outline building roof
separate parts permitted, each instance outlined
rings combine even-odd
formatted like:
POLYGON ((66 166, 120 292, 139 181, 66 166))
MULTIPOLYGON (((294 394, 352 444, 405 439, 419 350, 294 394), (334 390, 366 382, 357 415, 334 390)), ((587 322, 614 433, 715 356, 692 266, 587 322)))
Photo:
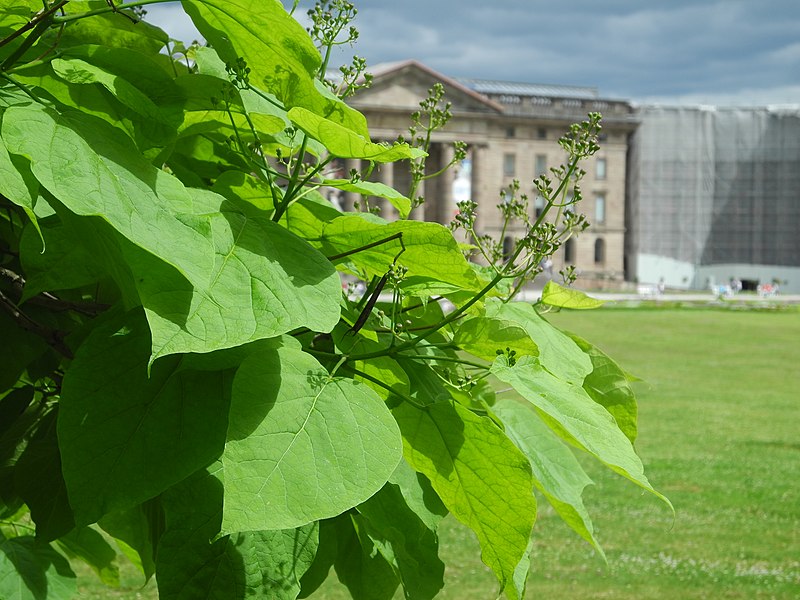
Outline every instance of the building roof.
POLYGON ((456 80, 463 85, 481 94, 492 94, 549 97, 561 98, 594 99, 599 98, 598 88, 592 87, 527 83, 465 78, 459 78, 456 80))
POLYGON ((449 77, 441 73, 414 59, 409 59, 400 61, 381 63, 368 68, 367 72, 373 75, 375 81, 380 79, 397 73, 404 69, 416 69, 425 73, 429 76, 453 88, 485 105, 492 110, 498 112, 503 112, 503 106, 486 96, 481 92, 464 84, 461 80, 449 77))

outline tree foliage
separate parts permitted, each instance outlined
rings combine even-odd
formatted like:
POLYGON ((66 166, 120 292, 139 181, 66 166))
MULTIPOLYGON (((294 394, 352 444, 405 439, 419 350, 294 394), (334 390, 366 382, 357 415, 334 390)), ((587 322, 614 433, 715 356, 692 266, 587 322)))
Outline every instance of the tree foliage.
POLYGON ((109 585, 118 584, 117 555, 122 551, 149 577, 156 575, 161 598, 308 597, 333 569, 355 598, 390 598, 401 585, 407 598, 433 598, 444 585, 435 529, 448 512, 476 533, 484 559, 509 599, 524 596, 538 491, 577 533, 601 552, 580 494, 589 481, 568 445, 578 448, 653 494, 635 451, 636 405, 624 372, 595 346, 552 327, 542 314, 548 308, 593 308, 597 303, 577 292, 550 282, 539 304, 509 302, 549 254, 587 223, 577 212, 581 160, 597 150, 598 114, 572 127, 561 141, 569 161, 535 182, 547 205, 535 220, 515 183, 500 204, 506 224, 516 219, 525 231, 510 254, 475 230, 475 203, 462 203, 453 227, 405 219, 425 199, 418 194, 432 133, 451 117, 439 87, 413 116, 408 142, 372 143, 364 116, 342 100, 370 81, 359 58, 331 81, 327 73, 331 47, 355 39, 352 4, 324 1, 311 12, 313 26, 306 32, 278 0, 184 0, 181 4, 209 44, 186 47, 142 19, 142 2, 3 0, 0 15, 0 504, 0 598, 72 598, 77 584, 69 561, 83 560, 109 585), (392 222, 373 214, 366 199, 357 212, 343 213, 322 196, 321 187, 387 199, 401 218, 392 222), (374 164, 409 161, 412 188, 399 191, 368 180, 374 164), (361 158, 368 167, 341 178, 330 171, 332 160, 361 158), (343 274, 368 282, 364 295, 342 288, 343 274), (453 229, 462 229, 470 244, 458 244, 453 229), (497 381, 518 395, 495 392, 497 381))

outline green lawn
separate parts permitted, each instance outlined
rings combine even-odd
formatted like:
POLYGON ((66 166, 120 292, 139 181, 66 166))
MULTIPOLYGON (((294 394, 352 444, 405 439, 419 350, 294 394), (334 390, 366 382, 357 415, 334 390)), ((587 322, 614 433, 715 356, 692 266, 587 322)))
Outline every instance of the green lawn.
MULTIPOLYGON (((590 312, 564 312, 550 316, 553 322, 595 343, 643 381, 634 384, 640 400, 640 440, 636 443, 652 483, 671 499, 676 509, 675 519, 663 504, 590 461, 584 463, 597 485, 586 490, 586 501, 609 561, 607 566, 542 503, 535 531, 536 543, 528 598, 710 599, 800 598, 800 313, 694 310, 645 310, 605 309, 590 312)), ((473 535, 449 518, 441 530, 442 554, 449 567, 443 600, 491 599, 496 584, 481 562, 473 535)), ((314 597, 330 600, 348 597, 333 581, 314 597)), ((134 599, 137 592, 90 596, 84 597, 134 599)), ((152 592, 137 596, 153 599, 152 592)))

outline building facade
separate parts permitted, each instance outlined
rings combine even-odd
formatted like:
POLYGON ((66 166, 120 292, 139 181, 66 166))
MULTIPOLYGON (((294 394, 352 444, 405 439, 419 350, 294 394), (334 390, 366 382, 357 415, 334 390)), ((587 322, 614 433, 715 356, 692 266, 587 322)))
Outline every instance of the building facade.
MULTIPOLYGON (((628 138, 637 125, 630 103, 604 99, 592 88, 519 84, 478 80, 453 80, 413 60, 375 67, 372 87, 359 92, 350 102, 367 117, 373 139, 393 141, 401 135, 408 137, 409 116, 428 95, 428 91, 436 82, 445 86, 445 99, 451 103, 452 119, 443 130, 435 133, 427 166, 434 173, 453 159, 453 141, 459 140, 468 143, 468 158, 462 171, 456 169, 442 177, 426 181, 421 193, 427 200, 411 217, 449 225, 456 212, 455 198, 467 196, 478 204, 477 233, 499 237, 503 220, 497 208, 501 193, 515 179, 520 182, 520 192, 528 195, 531 214, 538 210, 534 178, 565 162, 565 154, 557 142, 572 123, 585 120, 588 112, 601 112, 603 116, 603 136, 599 153, 582 165, 587 174, 581 183, 583 199, 577 210, 585 214, 592 225, 587 231, 573 237, 554 257, 554 272, 568 264, 574 264, 585 287, 619 287, 624 277, 625 202, 628 138)), ((372 177, 405 192, 411 179, 407 167, 399 164, 381 166, 372 177)), ((347 171, 361 166, 356 160, 343 165, 347 171)), ((522 232, 511 229, 505 233, 511 240, 522 232)), ((383 205, 384 215, 391 217, 391 209, 383 205)), ((350 196, 344 202, 351 203, 358 199, 350 196)))
MULTIPOLYGON (((800 293, 800 109, 631 106, 629 102, 602 98, 595 88, 541 85, 469 79, 453 80, 413 60, 377 66, 371 88, 360 91, 350 102, 367 117, 373 139, 391 141, 408 134, 410 117, 435 83, 443 84, 453 117, 446 127, 434 134, 427 169, 433 174, 452 160, 454 140, 467 142, 470 154, 461 167, 428 182, 418 191, 427 201, 411 217, 448 224, 456 213, 456 199, 473 199, 478 205, 477 234, 501 235, 500 193, 517 179, 534 215, 538 205, 533 179, 566 161, 558 140, 573 123, 584 120, 590 111, 604 115, 600 152, 581 165, 587 174, 581 183, 583 200, 576 210, 586 215, 592 227, 569 240, 553 257, 553 272, 569 264, 576 266, 581 288, 621 288, 625 281, 687 289, 703 289, 738 278, 746 288, 776 282, 782 290, 800 293)), ((403 192, 408 191, 411 178, 406 164, 380 165, 371 176, 403 192)), ((507 244, 522 232, 511 229, 505 232, 507 244)), ((392 207, 382 204, 383 215, 392 218, 392 207)), ((347 170, 363 166, 351 160, 343 167, 347 170)), ((351 205, 359 198, 350 194, 344 202, 351 205)))
POLYGON ((650 285, 662 280, 670 288, 703 289, 738 279, 749 290, 764 284, 778 284, 782 290, 800 294, 800 108, 763 108, 675 107, 644 106, 637 110, 641 123, 631 138, 627 217, 628 221, 627 252, 631 278, 650 285))

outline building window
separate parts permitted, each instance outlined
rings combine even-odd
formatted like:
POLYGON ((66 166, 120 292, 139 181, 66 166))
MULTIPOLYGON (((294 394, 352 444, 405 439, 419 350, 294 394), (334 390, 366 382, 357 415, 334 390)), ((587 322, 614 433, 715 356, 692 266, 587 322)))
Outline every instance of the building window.
POLYGON ((511 126, 506 128, 506 138, 515 138, 516 134, 515 127, 511 126))
POLYGON ((547 156, 542 154, 537 154, 535 157, 535 176, 537 177, 547 174, 547 156))
POLYGON ((606 158, 598 158, 596 161, 596 180, 606 180, 606 158))
POLYGON ((537 131, 537 135, 538 139, 547 139, 547 129, 543 127, 539 127, 537 131))
POLYGON ((606 219, 606 199, 604 194, 595 194, 595 222, 599 224, 605 223, 606 219))
POLYGON ((566 242, 564 246, 564 259, 566 263, 575 263, 575 244, 574 239, 570 238, 566 242))
POLYGON ((506 153, 503 157, 503 172, 505 176, 515 176, 515 168, 516 158, 515 154, 511 153, 506 153))
POLYGON ((594 262, 597 264, 603 264, 605 261, 605 242, 602 238, 598 238, 595 240, 594 251, 594 262))

